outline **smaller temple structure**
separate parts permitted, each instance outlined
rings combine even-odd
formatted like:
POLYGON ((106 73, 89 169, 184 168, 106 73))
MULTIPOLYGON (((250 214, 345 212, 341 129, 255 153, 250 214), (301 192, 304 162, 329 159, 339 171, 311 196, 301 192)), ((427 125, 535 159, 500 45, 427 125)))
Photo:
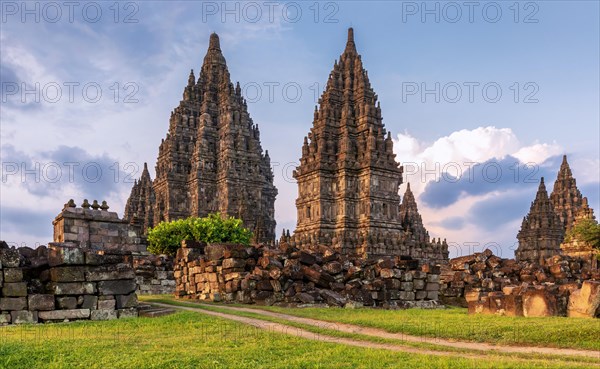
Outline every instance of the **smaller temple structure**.
POLYGON ((548 196, 543 177, 542 176, 535 199, 532 203, 528 215, 524 218, 519 232, 517 238, 519 242, 519 246, 515 253, 517 261, 535 261, 543 264, 545 259, 560 253, 560 247, 564 234, 563 224, 559 217, 554 210, 553 206, 548 196))

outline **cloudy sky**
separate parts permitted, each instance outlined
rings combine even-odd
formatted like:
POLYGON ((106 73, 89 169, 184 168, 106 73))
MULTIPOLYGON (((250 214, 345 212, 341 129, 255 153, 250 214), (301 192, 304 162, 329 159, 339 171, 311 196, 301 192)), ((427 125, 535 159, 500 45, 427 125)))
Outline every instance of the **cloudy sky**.
POLYGON ((218 32, 233 81, 240 81, 254 121, 259 124, 263 148, 269 150, 279 193, 276 205, 277 227, 294 229, 296 186, 290 175, 301 154, 301 144, 312 123, 313 110, 333 64, 343 50, 348 26, 354 27, 357 47, 381 103, 385 124, 395 138, 395 150, 414 191, 429 234, 449 240, 452 257, 489 247, 504 257, 512 257, 519 225, 534 198, 540 176, 545 176, 550 191, 563 154, 567 154, 581 191, 599 213, 599 97, 599 4, 593 1, 511 2, 399 2, 384 1, 262 2, 125 1, 121 2, 75 2, 72 6, 61 2, 1 2, 0 58, 1 104, 0 127, 2 172, 0 240, 31 246, 52 241, 52 220, 69 198, 106 200, 121 215, 134 178, 139 177, 143 162, 148 162, 153 177, 159 142, 166 133, 170 111, 179 104, 190 68, 199 70, 211 32, 218 32))

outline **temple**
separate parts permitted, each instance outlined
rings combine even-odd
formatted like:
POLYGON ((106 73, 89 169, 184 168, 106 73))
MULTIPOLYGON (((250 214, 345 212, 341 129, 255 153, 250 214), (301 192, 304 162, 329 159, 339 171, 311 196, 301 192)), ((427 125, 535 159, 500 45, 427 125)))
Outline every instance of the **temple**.
POLYGON ((586 242, 570 232, 573 227, 583 221, 587 220, 597 224, 592 210, 588 204, 587 198, 583 197, 577 186, 565 154, 564 154, 552 192, 548 199, 545 186, 542 179, 536 198, 532 205, 529 213, 524 219, 517 237, 519 241, 519 246, 516 252, 516 260, 534 261, 542 263, 544 258, 559 254, 563 254, 584 259, 591 265, 596 265, 596 251, 590 242, 586 242))
POLYGON ((391 134, 383 125, 380 105, 355 46, 353 29, 349 28, 345 50, 335 64, 314 113, 313 127, 304 139, 300 164, 293 173, 298 184, 297 213, 297 226, 290 243, 302 248, 312 248, 322 245, 327 245, 344 254, 369 257, 383 255, 422 255, 421 248, 436 250, 429 258, 442 260, 447 257, 447 244, 441 242, 431 243, 418 213, 414 197, 408 187, 402 205, 398 191, 402 181, 403 169, 395 159, 391 134))
POLYGON ((517 238, 519 242, 519 246, 515 254, 518 261, 526 260, 544 263, 544 259, 560 253, 560 247, 564 234, 563 224, 559 217, 554 210, 553 206, 548 196, 543 177, 542 176, 535 199, 532 203, 528 215, 523 219, 520 231, 518 233, 517 238))
POLYGON ((141 178, 134 184, 125 209, 125 219, 140 226, 144 232, 160 222, 184 218, 190 216, 204 216, 215 212, 240 218, 244 221, 244 225, 252 231, 257 243, 272 243, 275 239, 274 201, 278 191, 273 184, 273 178, 268 151, 263 153, 258 126, 254 124, 247 111, 247 104, 241 93, 240 84, 232 85, 217 33, 210 36, 209 46, 197 81, 192 69, 183 93, 183 99, 171 114, 168 132, 160 144, 156 170, 156 178, 152 181, 145 165, 141 178))

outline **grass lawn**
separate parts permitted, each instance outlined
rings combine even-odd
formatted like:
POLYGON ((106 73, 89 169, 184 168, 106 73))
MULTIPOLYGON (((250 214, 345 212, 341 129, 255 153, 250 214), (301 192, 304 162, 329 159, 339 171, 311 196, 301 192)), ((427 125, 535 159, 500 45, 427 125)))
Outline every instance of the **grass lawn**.
POLYGON ((533 363, 516 362, 507 358, 502 360, 475 360, 456 357, 441 357, 350 347, 343 345, 308 340, 261 330, 239 323, 191 312, 180 312, 173 315, 157 318, 144 318, 103 322, 82 322, 0 327, 0 368, 180 368, 394 368, 398 367, 415 368, 510 368, 586 367, 572 363, 563 363, 556 365, 550 361, 540 361, 533 363))
MULTIPOLYGON (((555 317, 542 318, 504 317, 484 315, 467 315, 467 309, 455 308, 428 310, 420 309, 390 310, 363 308, 359 309, 329 308, 285 308, 235 304, 234 306, 262 309, 292 315, 329 321, 346 323, 379 328, 395 333, 400 332, 413 335, 444 338, 478 342, 485 342, 509 345, 521 345, 600 350, 600 319, 590 319, 555 317)), ((170 296, 144 296, 142 300, 163 299, 175 300, 170 296)))

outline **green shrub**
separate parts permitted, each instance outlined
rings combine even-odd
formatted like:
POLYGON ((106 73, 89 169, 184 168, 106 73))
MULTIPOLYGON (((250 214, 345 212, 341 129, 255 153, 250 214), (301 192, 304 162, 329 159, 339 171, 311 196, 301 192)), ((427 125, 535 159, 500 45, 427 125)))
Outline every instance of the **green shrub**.
POLYGON ((232 217, 224 217, 219 214, 211 214, 203 218, 194 217, 168 222, 162 222, 155 227, 150 229, 147 237, 149 242, 148 251, 154 254, 163 254, 174 255, 181 245, 181 241, 188 240, 199 241, 209 243, 218 243, 222 242, 248 245, 252 237, 252 232, 244 227, 242 220, 232 217))

